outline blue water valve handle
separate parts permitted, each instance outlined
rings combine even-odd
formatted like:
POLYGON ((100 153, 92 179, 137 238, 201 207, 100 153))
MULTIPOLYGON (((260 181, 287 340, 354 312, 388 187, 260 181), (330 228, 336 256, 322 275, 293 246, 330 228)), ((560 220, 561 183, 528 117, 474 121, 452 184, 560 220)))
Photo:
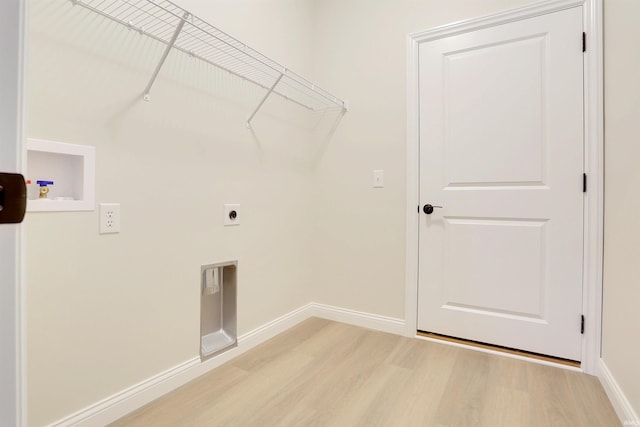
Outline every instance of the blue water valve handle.
POLYGON ((54 185, 54 182, 52 181, 47 181, 39 180, 35 182, 41 187, 45 187, 49 185, 54 185))

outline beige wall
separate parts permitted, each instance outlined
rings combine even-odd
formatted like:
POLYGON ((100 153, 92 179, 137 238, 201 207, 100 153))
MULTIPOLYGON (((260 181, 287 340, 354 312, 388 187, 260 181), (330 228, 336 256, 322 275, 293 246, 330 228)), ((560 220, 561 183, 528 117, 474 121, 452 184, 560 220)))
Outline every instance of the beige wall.
POLYGON ((636 0, 604 0, 605 32, 605 223, 604 278, 603 343, 602 355, 603 359, 637 413, 640 414, 640 366, 638 362, 640 327, 640 264, 639 260, 640 228, 637 217, 640 210, 640 170, 637 164, 640 157, 640 50, 637 43, 640 38, 640 3, 636 0))
MULTIPOLYGON (((27 219, 28 425, 37 426, 52 422, 199 355, 199 281, 201 264, 238 258, 238 325, 240 335, 312 301, 309 274, 311 230, 308 225, 312 198, 309 188, 317 150, 311 137, 312 121, 300 108, 284 101, 270 100, 254 120, 254 134, 245 128, 245 121, 265 92, 181 54, 171 54, 152 91, 152 102, 144 103, 140 97, 163 49, 157 43, 87 12, 67 0, 32 0, 30 22, 28 136, 97 147, 96 202, 121 202, 122 232, 117 235, 98 235, 98 212, 29 213, 27 219), (242 221, 240 227, 223 227, 223 203, 241 203, 242 221)), ((246 37, 295 69, 310 70, 307 53, 308 2, 266 1, 257 16, 246 16, 248 12, 220 5, 198 2, 200 16, 214 15, 237 30, 246 29, 246 37), (268 23, 276 23, 280 31, 270 32, 268 23)))
POLYGON ((326 146, 316 176, 318 188, 317 197, 322 206, 330 206, 317 221, 323 237, 322 244, 315 247, 322 262, 314 276, 319 302, 404 319, 405 300, 406 200, 406 148, 407 34, 414 32, 527 4, 528 0, 456 1, 445 0, 427 1, 314 0, 314 62, 318 84, 324 85, 350 101, 351 109, 341 122, 331 143, 326 146), (385 189, 372 189, 372 173, 374 169, 385 169, 385 189))
MULTIPOLYGON (((314 0, 315 33, 314 60, 318 83, 331 88, 351 102, 352 108, 338 128, 334 140, 326 148, 317 173, 318 197, 324 205, 333 207, 318 219, 318 226, 325 238, 324 247, 317 247, 322 266, 314 277, 320 302, 404 319, 404 305, 406 137, 406 33, 417 31, 518 6, 529 2, 512 0, 485 2, 461 1, 420 2, 416 1, 314 0), (371 189, 372 169, 384 169, 386 173, 386 189, 371 189)), ((640 241, 640 230, 634 217, 640 209, 640 173, 634 162, 640 157, 640 51, 636 45, 640 37, 638 22, 640 3, 636 0, 605 0, 605 61, 606 197, 603 357, 636 411, 640 413, 640 367, 636 362, 640 329, 637 312, 640 299, 640 266, 637 246, 640 241)))
MULTIPOLYGON (((526 4, 529 0, 456 1, 372 0, 178 0, 178 3, 352 103, 332 135, 329 127, 316 128, 317 117, 308 117, 292 105, 271 100, 255 120, 255 138, 242 125, 262 93, 248 84, 232 80, 180 55, 171 55, 153 91, 150 105, 138 100, 161 51, 161 46, 73 10, 67 0, 32 0, 29 88, 29 136, 97 146, 97 201, 122 203, 123 232, 116 236, 98 236, 96 212, 28 214, 28 371, 30 425, 39 425, 62 417, 197 355, 198 349, 198 271, 201 263, 237 258, 240 262, 239 293, 239 333, 244 333, 310 301, 404 319, 406 151, 406 40, 409 33, 526 4), (224 202, 241 202, 244 222, 238 229, 221 227, 221 208, 224 202), (386 188, 371 189, 372 169, 385 169, 386 188)), ((635 178, 632 173, 639 131, 638 50, 634 48, 635 17, 640 16, 636 0, 606 0, 607 168, 604 359, 635 406, 640 411, 640 393, 633 338, 639 333, 634 310, 638 295, 633 244, 640 238, 633 228, 635 178)))

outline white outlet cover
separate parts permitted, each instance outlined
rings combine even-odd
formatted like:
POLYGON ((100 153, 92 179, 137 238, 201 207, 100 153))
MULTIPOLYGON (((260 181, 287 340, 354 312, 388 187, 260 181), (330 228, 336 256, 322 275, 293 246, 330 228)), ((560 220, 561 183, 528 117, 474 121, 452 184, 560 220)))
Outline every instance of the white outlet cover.
POLYGON ((384 188, 384 170, 374 170, 373 173, 373 188, 384 188))
POLYGON ((105 234, 120 233, 120 204, 116 203, 100 203, 99 208, 99 234, 105 234))
POLYGON ((240 225, 240 204, 224 204, 224 226, 233 226, 240 225))

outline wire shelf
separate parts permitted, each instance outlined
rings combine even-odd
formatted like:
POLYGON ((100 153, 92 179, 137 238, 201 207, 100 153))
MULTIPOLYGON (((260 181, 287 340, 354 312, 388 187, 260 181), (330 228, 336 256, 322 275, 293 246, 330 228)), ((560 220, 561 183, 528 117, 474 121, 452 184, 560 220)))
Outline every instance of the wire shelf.
POLYGON ((149 101, 149 92, 170 50, 176 49, 251 82, 267 90, 267 93, 249 119, 248 124, 269 95, 273 93, 313 111, 318 111, 338 107, 346 110, 346 102, 318 87, 311 82, 203 20, 195 16, 168 0, 72 0, 74 4, 79 5, 160 42, 168 46, 145 91, 145 99, 149 101))

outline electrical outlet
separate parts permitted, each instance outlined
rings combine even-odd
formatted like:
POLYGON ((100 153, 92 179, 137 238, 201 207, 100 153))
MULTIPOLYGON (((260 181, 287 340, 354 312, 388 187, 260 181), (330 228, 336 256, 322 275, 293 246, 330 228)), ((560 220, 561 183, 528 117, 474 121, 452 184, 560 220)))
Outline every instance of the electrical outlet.
POLYGON ((100 222, 99 233, 101 234, 120 233, 120 204, 114 203, 101 203, 99 206, 99 210, 100 222))
POLYGON ((234 226, 240 224, 240 204, 224 204, 224 226, 234 226))

